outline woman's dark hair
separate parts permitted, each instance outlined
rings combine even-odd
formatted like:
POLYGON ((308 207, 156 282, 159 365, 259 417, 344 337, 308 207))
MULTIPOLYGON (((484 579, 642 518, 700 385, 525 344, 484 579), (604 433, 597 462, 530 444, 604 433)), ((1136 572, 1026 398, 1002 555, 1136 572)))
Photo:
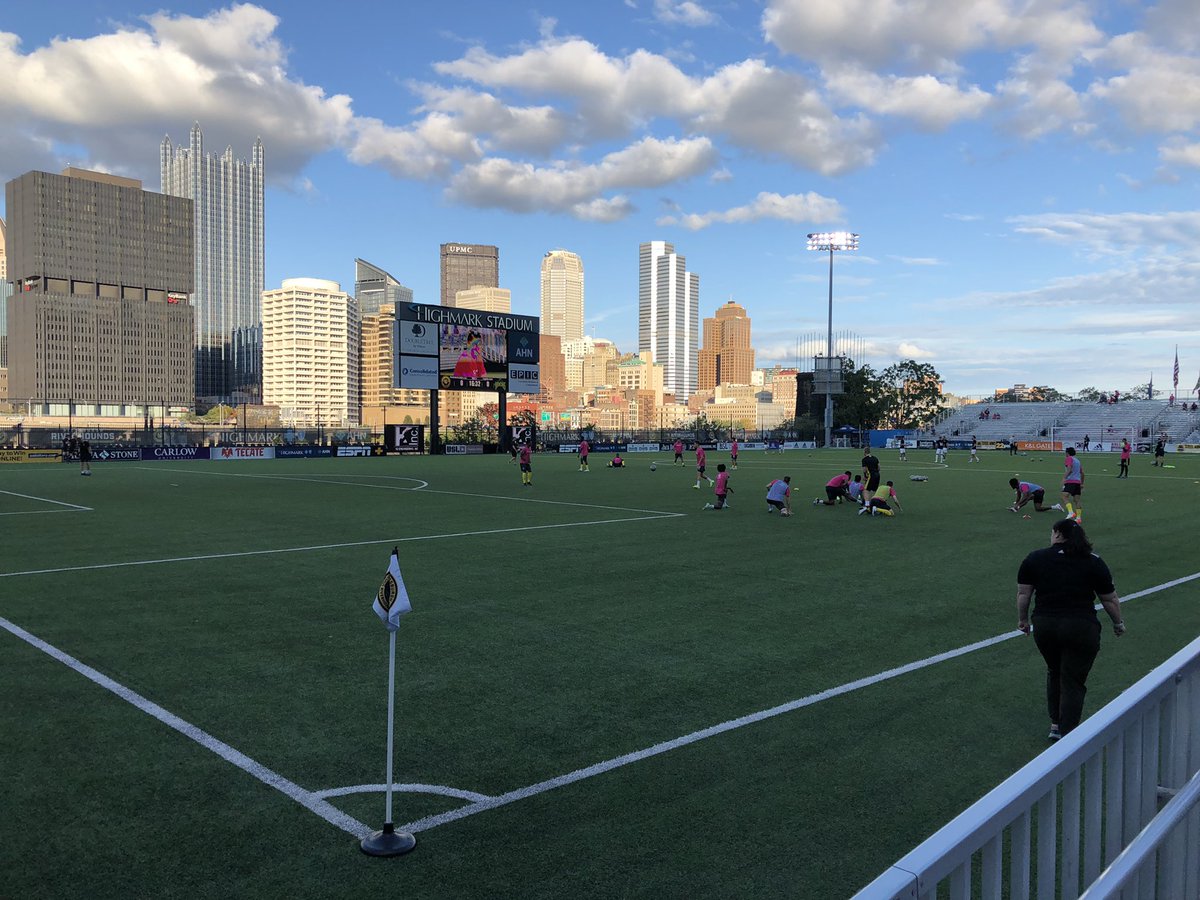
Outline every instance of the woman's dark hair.
POLYGON ((1013 478, 1009 480, 1010 486, 1015 489, 1019 487, 1019 482, 1017 478, 1013 478))
POLYGON ((1085 556, 1090 555, 1093 549, 1081 525, 1072 519, 1068 518, 1057 521, 1052 527, 1054 531, 1064 539, 1062 549, 1066 556, 1085 556))

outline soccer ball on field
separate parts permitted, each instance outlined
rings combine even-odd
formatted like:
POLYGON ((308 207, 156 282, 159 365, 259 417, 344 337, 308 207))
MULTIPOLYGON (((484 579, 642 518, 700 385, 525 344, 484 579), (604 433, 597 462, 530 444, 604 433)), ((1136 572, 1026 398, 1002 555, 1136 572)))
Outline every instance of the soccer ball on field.
POLYGON ((786 508, 785 508, 781 510, 781 516, 790 516, 791 514, 790 510, 786 508))
POLYGON ((656 471, 656 463, 651 462, 650 469, 652 471, 656 471))

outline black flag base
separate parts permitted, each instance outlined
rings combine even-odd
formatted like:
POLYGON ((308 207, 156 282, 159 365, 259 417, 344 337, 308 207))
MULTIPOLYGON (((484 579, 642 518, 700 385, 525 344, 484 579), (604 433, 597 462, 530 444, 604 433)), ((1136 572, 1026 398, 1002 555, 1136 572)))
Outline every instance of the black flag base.
POLYGON ((409 852, 415 848, 417 842, 413 835, 405 832, 396 832, 392 823, 386 823, 381 831, 376 831, 361 840, 360 845, 362 852, 368 855, 379 857, 399 856, 409 852))

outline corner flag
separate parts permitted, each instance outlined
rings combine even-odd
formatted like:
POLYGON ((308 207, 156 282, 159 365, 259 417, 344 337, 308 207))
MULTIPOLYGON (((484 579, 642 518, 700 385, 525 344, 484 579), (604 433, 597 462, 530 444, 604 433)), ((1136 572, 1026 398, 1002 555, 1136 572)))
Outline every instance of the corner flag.
POLYGON ((372 608, 390 632, 398 629, 400 616, 411 611, 411 605, 398 563, 398 550, 394 547, 385 579, 376 594, 372 608))

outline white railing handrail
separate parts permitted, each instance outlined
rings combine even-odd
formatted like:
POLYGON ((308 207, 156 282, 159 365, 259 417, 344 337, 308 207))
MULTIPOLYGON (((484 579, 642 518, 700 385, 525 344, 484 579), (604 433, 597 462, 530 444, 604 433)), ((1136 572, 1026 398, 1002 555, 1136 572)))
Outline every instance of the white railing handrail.
POLYGON ((1151 860, 1175 827, 1183 823, 1191 811, 1200 801, 1200 773, 1197 773, 1149 823, 1087 890, 1080 896, 1079 900, 1097 900, 1115 896, 1120 889, 1136 876, 1142 865, 1151 860))
POLYGON ((1134 684, 1057 743, 1044 751, 904 856, 854 896, 856 900, 877 900, 904 896, 911 887, 913 896, 951 874, 962 862, 965 854, 973 853, 1008 827, 1017 816, 1033 808, 1036 802, 1082 766, 1123 731, 1129 719, 1173 691, 1177 681, 1200 669, 1200 638, 1195 639, 1134 684))

